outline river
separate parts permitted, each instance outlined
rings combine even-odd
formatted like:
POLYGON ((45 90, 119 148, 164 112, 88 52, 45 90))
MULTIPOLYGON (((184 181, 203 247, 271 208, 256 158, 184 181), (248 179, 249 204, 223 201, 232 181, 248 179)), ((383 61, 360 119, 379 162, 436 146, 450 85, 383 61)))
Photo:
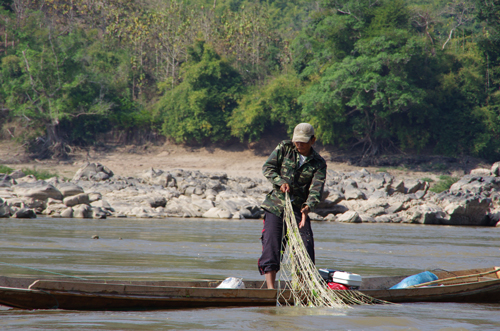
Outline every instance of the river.
MULTIPOLYGON (((263 222, 256 220, 154 219, 109 219, 103 220, 38 218, 28 220, 0 219, 0 276, 51 276, 49 272, 92 279, 149 279, 162 280, 222 279, 232 276, 252 280, 262 279, 257 270, 256 261, 262 251, 259 240, 263 222), (96 234, 100 239, 91 239, 96 234)), ((281 330, 500 330, 500 304, 417 303, 379 306, 358 306, 344 310, 288 307, 264 307, 126 312, 48 311, 25 311, 0 306, 0 329, 7 330, 281 330)), ((393 275, 417 273, 426 270, 440 269, 451 270, 500 266, 500 228, 433 226, 390 224, 346 224, 315 221, 312 226, 315 235, 317 266, 340 269, 364 275, 393 275)))

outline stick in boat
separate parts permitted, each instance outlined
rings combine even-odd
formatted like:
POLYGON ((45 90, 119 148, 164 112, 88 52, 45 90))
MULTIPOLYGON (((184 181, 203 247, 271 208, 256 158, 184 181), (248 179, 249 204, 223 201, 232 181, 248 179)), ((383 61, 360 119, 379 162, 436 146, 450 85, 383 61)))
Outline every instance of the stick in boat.
POLYGON ((494 270, 489 270, 491 271, 479 273, 466 275, 451 277, 423 283, 415 285, 409 286, 406 288, 416 288, 430 285, 438 283, 467 278, 474 277, 478 277, 494 273, 497 273, 497 277, 498 277, 498 273, 500 269, 500 267, 494 267, 494 270))

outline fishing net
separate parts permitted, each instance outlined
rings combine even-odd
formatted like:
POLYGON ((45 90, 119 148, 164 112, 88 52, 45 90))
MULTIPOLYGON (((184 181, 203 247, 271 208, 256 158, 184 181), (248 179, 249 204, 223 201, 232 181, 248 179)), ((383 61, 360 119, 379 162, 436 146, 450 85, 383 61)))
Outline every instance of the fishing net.
POLYGON ((299 230, 292 207, 288 192, 286 196, 284 214, 283 219, 286 226, 286 247, 283 253, 282 258, 281 268, 279 273, 277 305, 312 307, 346 308, 350 305, 385 303, 387 302, 370 297, 358 291, 348 290, 333 290, 329 289, 310 258, 300 235, 299 230))

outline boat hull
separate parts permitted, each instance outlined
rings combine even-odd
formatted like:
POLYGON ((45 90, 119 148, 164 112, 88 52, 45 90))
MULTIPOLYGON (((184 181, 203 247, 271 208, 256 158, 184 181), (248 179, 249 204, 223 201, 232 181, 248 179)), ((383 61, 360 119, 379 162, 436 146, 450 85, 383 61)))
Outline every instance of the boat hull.
MULTIPOLYGON (((0 304, 16 308, 27 309, 105 310, 143 310, 221 307, 273 306, 277 304, 277 291, 265 289, 263 281, 245 281, 245 289, 220 289, 216 288, 220 281, 173 282, 167 281, 129 281, 125 282, 111 281, 67 281, 43 279, 31 279, 7 277, 0 277, 0 304)), ((406 276, 364 278, 360 292, 377 299, 396 303, 415 302, 457 302, 480 303, 500 303, 500 271, 494 267, 486 269, 474 269, 451 272, 436 272, 443 283, 419 288, 397 289, 388 289, 406 276), (487 272, 487 277, 477 276, 487 272)), ((280 297, 280 303, 294 302, 287 291, 280 297)))

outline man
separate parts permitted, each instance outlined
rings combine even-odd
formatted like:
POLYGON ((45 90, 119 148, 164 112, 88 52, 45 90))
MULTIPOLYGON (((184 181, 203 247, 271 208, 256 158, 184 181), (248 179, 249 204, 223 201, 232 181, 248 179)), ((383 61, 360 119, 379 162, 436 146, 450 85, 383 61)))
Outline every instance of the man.
POLYGON ((285 194, 289 193, 301 236, 311 260, 315 262, 313 235, 308 214, 320 201, 326 176, 326 162, 312 147, 316 140, 313 127, 307 123, 301 123, 295 127, 292 141, 286 140, 281 142, 271 154, 263 166, 263 174, 273 185, 273 189, 267 196, 261 207, 265 210, 264 225, 261 238, 263 247, 263 251, 258 263, 260 273, 265 275, 266 282, 269 289, 274 289, 276 274, 280 269, 283 229, 283 217, 285 194))

